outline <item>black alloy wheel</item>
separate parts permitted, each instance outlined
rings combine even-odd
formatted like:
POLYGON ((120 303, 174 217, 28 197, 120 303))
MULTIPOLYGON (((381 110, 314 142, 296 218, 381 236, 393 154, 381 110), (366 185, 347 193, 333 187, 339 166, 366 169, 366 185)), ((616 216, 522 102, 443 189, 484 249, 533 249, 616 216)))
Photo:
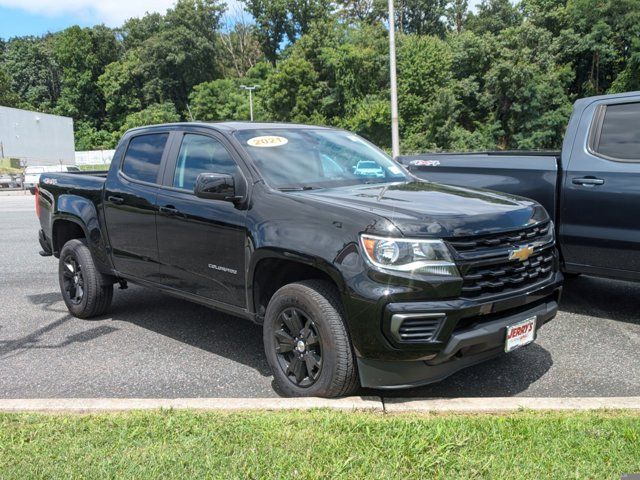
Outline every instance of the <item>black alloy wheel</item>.
POLYGON ((355 356, 346 326, 340 294, 335 285, 321 279, 311 279, 284 285, 273 294, 268 303, 265 314, 263 328, 263 340, 266 358, 273 372, 276 391, 283 396, 298 397, 305 396, 328 397, 337 397, 351 394, 357 390, 359 381, 355 356))
POLYGON ((319 379, 322 369, 322 344, 320 334, 317 327, 310 316, 302 310, 296 307, 284 308, 277 318, 273 335, 278 363, 285 375, 294 385, 304 388, 312 386, 319 379))
POLYGON ((85 291, 85 283, 82 269, 79 263, 73 255, 67 255, 63 260, 64 271, 63 272, 63 281, 64 289, 70 302, 75 305, 79 305, 83 299, 85 291))
POLYGON ((111 304, 113 293, 113 284, 115 278, 101 274, 98 269, 84 239, 70 239, 60 250, 58 271, 59 283, 63 299, 70 313, 77 318, 91 318, 106 312, 111 304))

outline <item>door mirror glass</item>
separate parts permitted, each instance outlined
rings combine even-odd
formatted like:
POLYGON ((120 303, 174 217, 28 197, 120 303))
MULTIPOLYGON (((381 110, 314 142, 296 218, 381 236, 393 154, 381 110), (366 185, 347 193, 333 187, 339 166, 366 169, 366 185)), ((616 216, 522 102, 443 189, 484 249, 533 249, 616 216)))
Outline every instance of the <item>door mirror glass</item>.
POLYGON ((235 184, 233 176, 228 174, 210 173, 202 173, 197 176, 194 192, 197 197, 207 199, 227 201, 234 202, 238 200, 235 193, 235 184))

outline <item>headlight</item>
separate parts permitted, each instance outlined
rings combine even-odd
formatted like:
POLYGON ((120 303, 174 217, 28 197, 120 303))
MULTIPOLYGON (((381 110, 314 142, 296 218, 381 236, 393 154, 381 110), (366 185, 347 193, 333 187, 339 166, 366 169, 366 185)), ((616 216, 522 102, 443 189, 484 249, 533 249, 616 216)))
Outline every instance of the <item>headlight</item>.
POLYGON ((458 271, 447 247, 441 240, 420 240, 388 238, 366 235, 361 235, 361 242, 367 259, 374 265, 382 269, 431 275, 458 276, 458 271))

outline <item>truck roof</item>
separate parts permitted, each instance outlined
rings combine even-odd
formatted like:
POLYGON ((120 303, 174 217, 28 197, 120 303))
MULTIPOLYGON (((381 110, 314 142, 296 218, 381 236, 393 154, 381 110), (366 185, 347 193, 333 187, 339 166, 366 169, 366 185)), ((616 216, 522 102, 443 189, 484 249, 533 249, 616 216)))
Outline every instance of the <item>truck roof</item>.
POLYGON ((281 122, 261 122, 239 121, 209 122, 202 122, 197 121, 193 122, 181 122, 152 125, 139 127, 128 130, 127 133, 132 132, 149 129, 159 128, 174 127, 178 126, 182 127, 186 126, 209 127, 221 131, 230 132, 250 130, 263 129, 330 129, 330 127, 310 125, 281 122))

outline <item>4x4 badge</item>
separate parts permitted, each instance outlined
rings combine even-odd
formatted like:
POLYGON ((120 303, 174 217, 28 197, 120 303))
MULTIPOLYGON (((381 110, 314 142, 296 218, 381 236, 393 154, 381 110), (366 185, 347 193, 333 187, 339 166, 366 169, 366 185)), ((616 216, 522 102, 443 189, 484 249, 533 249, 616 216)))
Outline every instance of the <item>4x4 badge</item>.
POLYGON ((509 255, 509 260, 517 260, 524 261, 528 259, 534 252, 534 247, 531 245, 527 245, 511 251, 509 255))

